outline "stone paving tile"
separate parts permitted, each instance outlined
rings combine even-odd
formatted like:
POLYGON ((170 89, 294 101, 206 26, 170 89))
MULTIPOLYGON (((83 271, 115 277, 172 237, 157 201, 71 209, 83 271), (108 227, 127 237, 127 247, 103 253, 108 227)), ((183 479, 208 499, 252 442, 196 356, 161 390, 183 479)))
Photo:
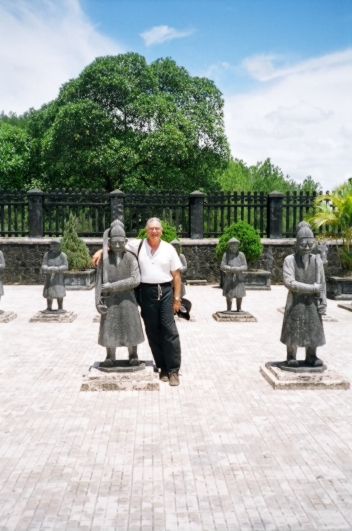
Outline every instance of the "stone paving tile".
MULTIPOLYGON (((267 361, 284 359, 286 349, 279 341, 282 317, 276 309, 285 305, 286 289, 275 285, 271 292, 248 292, 243 307, 257 317, 257 323, 217 323, 211 314, 224 308, 224 300, 218 287, 190 286, 186 291, 193 304, 194 322, 178 321, 183 351, 181 386, 175 389, 163 383, 159 392, 119 392, 83 393, 79 391, 82 377, 95 361, 103 359, 104 351, 97 344, 98 324, 92 323, 95 313, 93 292, 68 292, 64 306, 79 315, 71 324, 28 323, 30 317, 45 306, 41 286, 6 286, 6 293, 1 302, 1 309, 16 311, 18 318, 0 327, 0 531, 94 531, 322 531, 352 530, 352 410, 351 391, 274 391, 259 373, 259 366, 267 361)), ((320 350, 322 358, 352 381, 352 314, 338 308, 336 301, 328 301, 328 314, 338 322, 325 322, 327 345, 320 350)), ((140 348, 140 358, 151 360, 150 347, 145 342, 140 348)), ((119 349, 119 356, 126 357, 125 349, 119 349)))

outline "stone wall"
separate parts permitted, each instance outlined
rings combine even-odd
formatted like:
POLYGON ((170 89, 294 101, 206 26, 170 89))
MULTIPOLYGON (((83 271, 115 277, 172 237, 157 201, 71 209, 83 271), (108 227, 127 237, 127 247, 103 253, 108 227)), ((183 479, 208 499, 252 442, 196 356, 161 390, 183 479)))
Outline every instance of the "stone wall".
MULTIPOLYGON (((6 268, 3 275, 3 284, 43 284, 43 276, 40 271, 43 255, 49 248, 50 238, 41 239, 19 238, 0 238, 0 250, 3 251, 6 263, 6 268)), ((196 280, 205 279, 210 283, 218 283, 220 278, 219 263, 215 257, 215 249, 218 239, 205 239, 201 240, 181 239, 182 249, 188 263, 188 271, 185 278, 196 280)), ((272 271, 271 284, 282 284, 282 266, 285 257, 293 252, 294 239, 282 239, 278 240, 262 239, 264 250, 261 258, 255 262, 249 265, 249 269, 263 269, 272 271)), ((328 242, 329 249, 328 256, 329 263, 325 266, 326 276, 334 275, 345 276, 338 264, 335 242, 328 242)), ((84 238, 92 256, 97 249, 102 248, 102 238, 84 238)))

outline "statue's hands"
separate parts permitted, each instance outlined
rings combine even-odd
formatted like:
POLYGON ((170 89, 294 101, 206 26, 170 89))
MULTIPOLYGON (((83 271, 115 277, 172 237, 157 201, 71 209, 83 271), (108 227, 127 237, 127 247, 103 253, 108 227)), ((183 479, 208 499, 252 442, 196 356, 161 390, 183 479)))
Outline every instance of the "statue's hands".
POLYGON ((321 304, 318 304, 317 309, 319 314, 322 315, 326 314, 326 310, 327 306, 326 304, 319 303, 321 304))
POLYGON ((58 268, 54 266, 49 266, 47 270, 52 273, 53 273, 58 271, 58 268))
POLYGON ((320 292, 321 294, 322 288, 322 284, 319 283, 315 283, 314 286, 314 292, 319 294, 320 292))
POLYGON ((101 289, 104 294, 106 294, 111 293, 113 288, 112 289, 112 284, 110 283, 105 283, 104 285, 103 283, 101 289))

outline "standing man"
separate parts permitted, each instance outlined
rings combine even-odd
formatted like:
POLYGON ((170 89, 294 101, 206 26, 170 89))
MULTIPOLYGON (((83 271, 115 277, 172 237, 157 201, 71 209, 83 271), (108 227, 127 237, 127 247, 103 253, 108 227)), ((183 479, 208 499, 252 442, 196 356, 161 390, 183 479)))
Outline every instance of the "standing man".
MULTIPOLYGON (((171 386, 179 386, 179 372, 181 361, 181 349, 179 336, 173 315, 180 309, 181 301, 181 278, 179 270, 182 266, 181 262, 176 251, 171 244, 161 240, 162 230, 161 221, 155 217, 149 219, 146 224, 147 239, 128 243, 126 247, 138 255, 141 277, 141 283, 139 287, 139 301, 141 308, 141 315, 143 319, 148 340, 156 365, 160 371, 159 377, 163 381, 168 381, 171 386)), ((102 254, 100 249, 93 257, 93 265, 98 264, 102 254)))

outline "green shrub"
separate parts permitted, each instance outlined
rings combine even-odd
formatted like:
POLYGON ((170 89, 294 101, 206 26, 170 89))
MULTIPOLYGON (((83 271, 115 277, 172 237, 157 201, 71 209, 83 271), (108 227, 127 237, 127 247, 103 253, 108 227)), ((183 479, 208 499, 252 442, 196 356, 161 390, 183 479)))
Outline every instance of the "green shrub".
MULTIPOLYGON (((161 238, 161 240, 168 242, 170 242, 174 240, 175 239, 180 240, 177 236, 176 229, 170 225, 167 221, 162 220, 161 222, 163 230, 161 238)), ((142 239, 147 238, 146 228, 141 228, 137 236, 137 239, 142 239)))
POLYGON ((63 237, 61 241, 61 250, 67 255, 69 270, 81 270, 87 268, 92 267, 92 264, 88 248, 81 238, 78 237, 76 230, 76 218, 71 212, 69 218, 66 222, 63 237))
POLYGON ((216 247, 216 256, 218 260, 221 260, 224 253, 229 250, 227 243, 230 238, 234 237, 240 241, 239 251, 242 251, 245 255, 248 262, 254 261, 260 257, 263 249, 258 231, 254 229, 251 225, 243 221, 239 221, 239 222, 231 224, 225 231, 223 235, 220 237, 218 245, 216 247))

